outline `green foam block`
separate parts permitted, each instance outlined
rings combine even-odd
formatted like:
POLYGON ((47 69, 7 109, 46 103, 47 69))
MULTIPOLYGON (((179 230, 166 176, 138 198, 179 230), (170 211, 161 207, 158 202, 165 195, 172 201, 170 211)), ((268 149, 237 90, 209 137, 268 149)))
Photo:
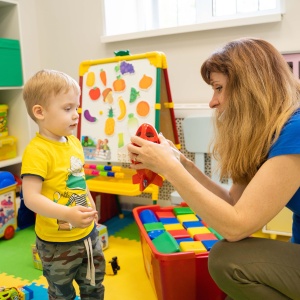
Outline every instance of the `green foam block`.
POLYGON ((152 240, 153 243, 157 251, 164 253, 173 253, 180 252, 180 249, 178 244, 174 237, 168 232, 166 230, 165 232, 161 234, 156 238, 152 240))
POLYGON ((194 213, 191 208, 187 207, 175 207, 173 210, 174 213, 177 217, 177 215, 190 214, 194 214, 194 213))

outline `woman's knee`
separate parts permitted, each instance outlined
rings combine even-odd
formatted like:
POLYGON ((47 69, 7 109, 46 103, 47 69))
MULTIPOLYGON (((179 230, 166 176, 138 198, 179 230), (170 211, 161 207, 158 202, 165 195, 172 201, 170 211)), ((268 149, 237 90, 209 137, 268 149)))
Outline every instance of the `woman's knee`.
POLYGON ((215 281, 225 281, 230 280, 234 277, 235 270, 240 269, 241 265, 247 264, 247 255, 246 250, 253 241, 250 239, 246 239, 238 242, 229 242, 225 240, 221 240, 214 245, 210 251, 208 261, 208 266, 209 272, 212 277, 215 281))
POLYGON ((208 259, 208 264, 209 272, 212 273, 218 272, 219 269, 224 270, 225 266, 228 262, 228 257, 227 244, 230 243, 224 240, 221 240, 214 245, 210 251, 208 259))
POLYGON ((220 240, 222 241, 217 242, 210 251, 208 259, 208 269, 210 274, 212 278, 219 287, 221 289, 226 292, 226 287, 231 285, 232 279, 233 270, 235 265, 234 260, 232 253, 232 249, 233 243, 229 242, 225 240, 220 240))

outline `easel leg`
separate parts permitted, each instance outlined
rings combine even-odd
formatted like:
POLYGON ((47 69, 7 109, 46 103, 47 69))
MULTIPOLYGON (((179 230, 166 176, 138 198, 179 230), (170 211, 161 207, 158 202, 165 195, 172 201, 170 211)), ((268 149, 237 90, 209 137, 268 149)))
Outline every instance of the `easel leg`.
POLYGON ((115 200, 116 198, 116 203, 118 208, 119 218, 122 219, 124 218, 124 214, 122 212, 121 205, 119 200, 119 196, 118 195, 114 195, 116 196, 115 200))

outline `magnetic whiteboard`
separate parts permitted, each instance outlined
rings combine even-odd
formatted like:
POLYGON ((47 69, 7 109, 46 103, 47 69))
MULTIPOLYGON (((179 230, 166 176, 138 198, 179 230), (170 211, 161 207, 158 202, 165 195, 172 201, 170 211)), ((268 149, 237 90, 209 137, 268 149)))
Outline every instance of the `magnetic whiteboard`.
POLYGON ((156 114, 155 108, 160 83, 157 79, 157 69, 148 58, 129 61, 125 60, 100 64, 91 65, 82 77, 81 86, 82 92, 81 125, 80 139, 83 145, 86 161, 113 162, 129 162, 128 154, 126 145, 130 142, 130 137, 135 134, 139 126, 143 123, 147 122, 154 126, 156 114))

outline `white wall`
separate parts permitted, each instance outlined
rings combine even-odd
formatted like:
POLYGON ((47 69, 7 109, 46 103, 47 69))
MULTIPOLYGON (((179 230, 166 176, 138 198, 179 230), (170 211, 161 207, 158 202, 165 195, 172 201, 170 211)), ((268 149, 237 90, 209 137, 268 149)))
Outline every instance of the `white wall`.
MULTIPOLYGON (((162 51, 167 55, 168 67, 172 95, 174 103, 187 103, 208 102, 211 95, 211 88, 202 82, 199 71, 201 64, 213 50, 229 40, 245 36, 253 36, 265 39, 272 43, 282 52, 295 52, 300 51, 300 44, 298 32, 300 25, 299 13, 300 9, 300 0, 286 0, 286 13, 283 18, 283 22, 206 31, 134 40, 104 44, 100 40, 102 29, 101 0, 16 0, 20 3, 21 13, 21 23, 23 35, 25 72, 25 76, 29 76, 41 68, 54 68, 65 72, 78 79, 78 67, 81 61, 85 60, 112 57, 115 50, 128 49, 134 54, 152 51, 162 51)), ((120 20, 120 27, 126 20, 127 16, 120 20)))

